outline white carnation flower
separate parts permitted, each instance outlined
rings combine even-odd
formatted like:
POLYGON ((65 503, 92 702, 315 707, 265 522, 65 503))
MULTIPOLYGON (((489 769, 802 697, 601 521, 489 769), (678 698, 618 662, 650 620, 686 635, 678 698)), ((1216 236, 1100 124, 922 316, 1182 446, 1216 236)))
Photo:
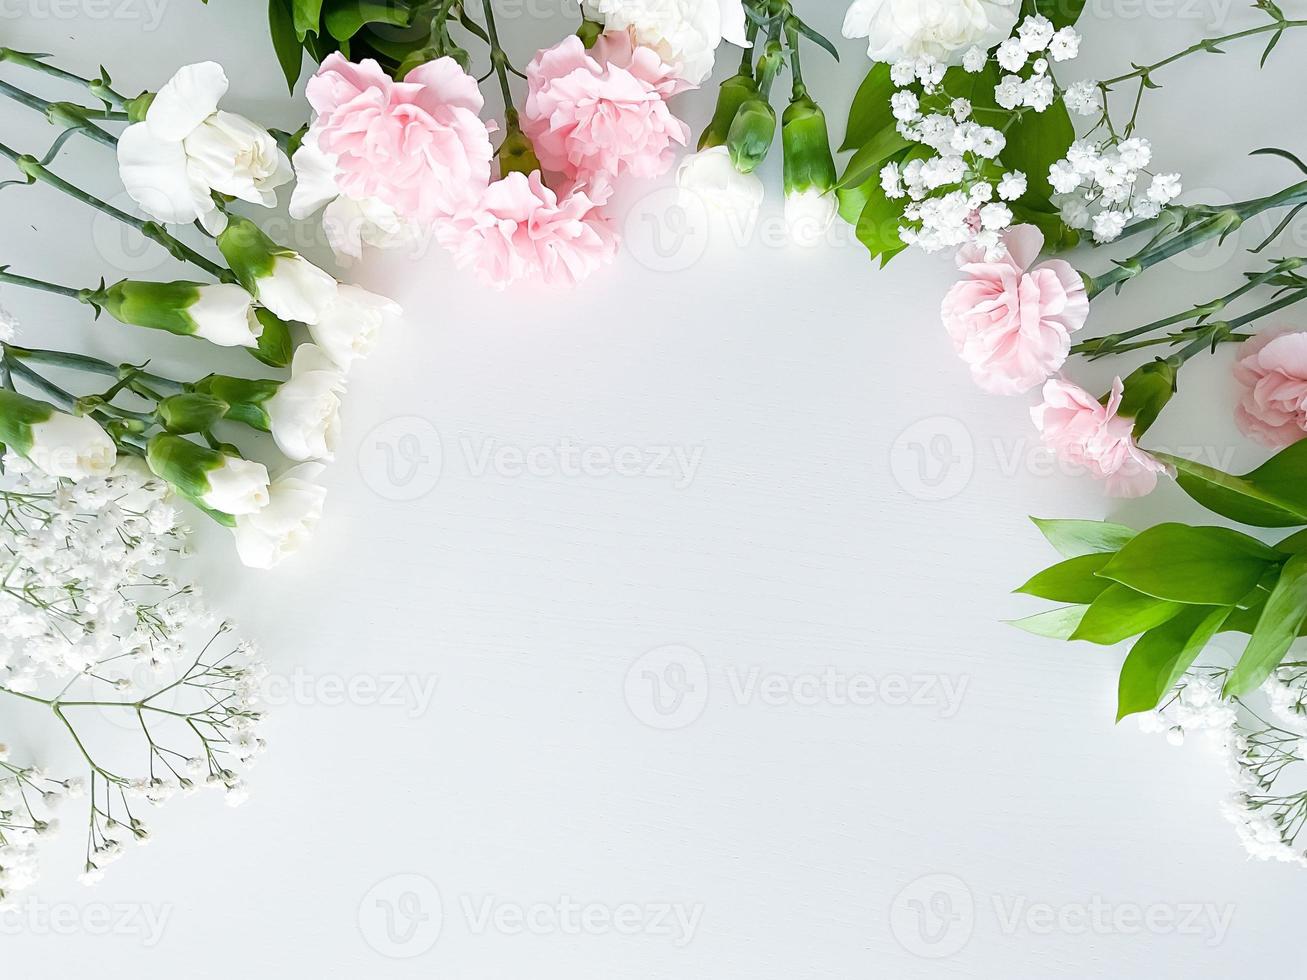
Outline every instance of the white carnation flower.
POLYGON ((682 78, 693 84, 701 83, 712 73, 716 49, 723 40, 739 46, 747 46, 745 16, 742 0, 580 0, 587 18, 603 23, 608 30, 630 30, 637 43, 656 49, 666 60, 679 67, 682 78))
POLYGON ((1020 4, 1015 0, 854 0, 847 13, 843 29, 844 36, 868 38, 868 55, 872 60, 892 63, 904 59, 926 56, 951 64, 960 63, 971 48, 988 49, 1010 35, 1018 19, 1020 4))

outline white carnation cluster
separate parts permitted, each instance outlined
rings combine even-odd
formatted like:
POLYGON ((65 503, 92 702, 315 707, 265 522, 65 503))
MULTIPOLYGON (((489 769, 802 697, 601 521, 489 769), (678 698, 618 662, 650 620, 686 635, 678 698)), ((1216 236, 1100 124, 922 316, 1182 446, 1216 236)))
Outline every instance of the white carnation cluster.
POLYGON ((713 71, 716 50, 723 40, 742 46, 746 45, 746 18, 742 0, 580 0, 585 17, 604 23, 607 29, 629 30, 637 42, 653 48, 680 69, 681 77, 694 85, 703 82, 713 71))
POLYGON ((1188 732, 1207 731, 1223 754, 1236 792, 1222 803, 1222 811, 1234 827, 1245 849, 1252 857, 1307 866, 1307 853, 1296 841, 1307 820, 1307 791, 1284 791, 1282 782, 1307 756, 1307 664, 1283 665, 1261 688, 1272 721, 1264 720, 1242 702, 1233 703, 1222 699, 1223 671, 1194 671, 1186 675, 1160 709, 1140 717, 1141 729, 1152 732, 1165 732, 1171 744, 1181 744, 1188 732))
MULTIPOLYGON (((129 842, 148 843, 150 831, 133 810, 133 803, 159 804, 206 786, 223 790, 230 805, 240 804, 247 794, 241 773, 265 747, 257 734, 259 685, 266 672, 247 643, 211 657, 208 651, 230 627, 216 622, 194 588, 174 581, 165 568, 168 557, 184 553, 184 535, 165 485, 134 460, 123 460, 105 477, 72 482, 52 479, 12 455, 4 460, 13 485, 0 490, 0 554, 9 573, 0 586, 0 696, 44 704, 78 746, 89 768, 89 829, 83 881, 94 884, 129 842), (105 760, 113 753, 78 730, 89 712, 120 722, 147 755, 139 774, 126 774, 105 760)), ((31 883, 37 873, 36 845, 58 829, 50 811, 64 798, 81 795, 88 787, 81 779, 53 777, 41 770, 13 765, 0 745, 0 899, 31 883)))
POLYGON ((1049 180, 1058 196, 1054 198, 1067 225, 1077 230, 1091 230, 1096 242, 1105 243, 1115 241, 1133 219, 1152 219, 1180 195, 1183 187, 1178 173, 1149 174, 1148 168, 1152 160, 1152 148, 1149 140, 1139 137, 1113 138, 1097 143, 1081 139, 1072 144, 1066 157, 1050 166, 1049 180), (1142 187, 1142 177, 1151 176, 1146 188, 1142 187))

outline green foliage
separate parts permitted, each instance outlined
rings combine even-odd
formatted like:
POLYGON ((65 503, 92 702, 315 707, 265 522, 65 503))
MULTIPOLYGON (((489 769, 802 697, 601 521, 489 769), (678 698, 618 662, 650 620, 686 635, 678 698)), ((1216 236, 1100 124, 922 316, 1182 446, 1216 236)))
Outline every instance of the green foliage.
POLYGON ((408 56, 423 50, 434 51, 443 39, 444 25, 439 23, 416 24, 415 9, 407 0, 269 0, 268 15, 269 31, 275 53, 289 86, 293 90, 302 72, 303 51, 319 63, 335 50, 356 61, 366 58, 375 58, 387 72, 395 76, 408 56))
MULTIPOLYGON (((916 158, 934 154, 929 148, 908 142, 898 132, 889 101, 898 88, 892 83, 889 66, 877 63, 866 75, 853 100, 841 151, 854 151, 839 184, 840 215, 855 228, 856 237, 866 246, 872 258, 884 264, 905 248, 898 234, 908 198, 890 199, 881 188, 879 174, 888 163, 903 165, 916 158)), ((919 85, 910 86, 926 104, 931 99, 968 99, 981 122, 1002 127, 996 113, 1010 118, 1005 149, 993 163, 995 180, 1003 171, 1020 170, 1027 175, 1028 191, 1013 207, 1015 222, 1035 224, 1043 232, 1048 250, 1061 252, 1078 244, 1079 234, 1065 225, 1051 199, 1053 191, 1047 179, 1050 166, 1064 155, 1076 136, 1065 106, 1060 101, 1041 114, 1028 110, 1010 113, 996 106, 993 91, 999 80, 998 67, 991 63, 980 73, 970 73, 957 66, 948 70, 938 96, 925 96, 919 85)), ((1077 17, 1083 4, 1073 0, 1049 2, 1050 18, 1063 25, 1073 11, 1077 17)))
POLYGON ((1087 0, 1032 0, 1031 4, 1036 12, 1048 18, 1057 29, 1074 25, 1079 19, 1085 9, 1087 0))
POLYGON ((1287 527, 1307 525, 1307 439, 1293 444, 1248 474, 1238 476, 1180 457, 1159 453, 1157 457, 1177 468, 1177 482, 1183 490, 1209 510, 1240 523, 1261 527, 1287 527))
MULTIPOLYGON (((1229 528, 1165 523, 1138 533, 1122 525, 1101 521, 1034 521, 1063 559, 1033 577, 1016 591, 1067 604, 1011 623, 1039 636, 1109 645, 1137 637, 1123 664, 1118 688, 1118 719, 1157 707, 1218 632, 1243 633, 1250 637, 1225 686, 1227 697, 1239 697, 1258 687, 1284 659, 1294 641, 1307 632, 1307 531, 1295 532, 1273 546, 1229 528)), ((1282 473, 1287 464, 1281 461, 1271 474, 1282 473)), ((1240 506, 1249 506, 1241 493, 1240 506)))

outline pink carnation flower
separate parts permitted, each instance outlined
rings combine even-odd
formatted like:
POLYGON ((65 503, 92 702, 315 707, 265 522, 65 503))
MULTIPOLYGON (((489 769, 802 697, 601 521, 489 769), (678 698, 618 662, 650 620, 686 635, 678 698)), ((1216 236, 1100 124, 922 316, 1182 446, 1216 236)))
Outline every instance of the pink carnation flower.
POLYGON ((455 212, 479 197, 489 182, 493 152, 487 127, 479 116, 483 102, 477 83, 450 58, 441 58, 413 69, 402 82, 392 81, 371 58, 355 65, 336 52, 326 58, 307 86, 307 98, 318 115, 311 127, 318 148, 335 162, 338 189, 353 200, 377 199, 407 219, 423 224, 455 212))
POLYGON ((618 240, 608 220, 600 214, 596 192, 577 186, 560 195, 546 187, 537 171, 528 176, 515 171, 489 185, 477 206, 437 225, 437 239, 451 251, 459 268, 472 268, 488 284, 500 289, 520 280, 569 286, 579 283, 615 256, 618 240))
POLYGON ((1048 379, 1043 388, 1043 403, 1031 410, 1033 421, 1042 434, 1044 443, 1063 462, 1084 467, 1096 478, 1105 480, 1107 492, 1113 496, 1134 497, 1146 495, 1156 487, 1158 473, 1170 473, 1170 468, 1141 449, 1133 438, 1134 419, 1117 415, 1124 389, 1123 383, 1119 377, 1113 380, 1111 392, 1106 405, 1075 384, 1059 379, 1048 379))
POLYGON ((540 51, 527 68, 528 92, 522 125, 545 169, 573 179, 588 180, 599 174, 616 177, 625 172, 639 178, 656 178, 672 166, 678 149, 687 145, 691 130, 669 110, 666 99, 689 87, 653 48, 635 45, 627 31, 604 33, 589 52, 578 37, 570 36, 554 47, 540 51))
POLYGON ((1244 434, 1273 448, 1283 448, 1303 438, 1307 433, 1307 332, 1284 329, 1264 332, 1244 343, 1234 369, 1235 378, 1245 388, 1235 413, 1236 422, 1244 434))
POLYGON ((1089 301, 1081 275, 1066 261, 1052 260, 1032 267, 1045 243, 1042 233, 1032 225, 1011 227, 1004 235, 1005 257, 990 262, 979 246, 965 246, 958 252, 958 266, 968 277, 951 288, 942 305, 942 319, 957 352, 969 366, 976 384, 990 393, 1010 395, 1024 393, 1045 381, 1065 363, 1070 349, 1070 334, 1084 326, 1089 314, 1089 301))

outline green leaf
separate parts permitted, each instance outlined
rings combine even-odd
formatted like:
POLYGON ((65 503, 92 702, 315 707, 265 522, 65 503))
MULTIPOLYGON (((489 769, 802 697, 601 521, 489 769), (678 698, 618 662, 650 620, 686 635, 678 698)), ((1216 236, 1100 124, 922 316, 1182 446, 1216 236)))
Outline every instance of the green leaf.
POLYGON ((1146 632, 1136 641, 1123 664, 1118 687, 1118 721, 1129 715, 1154 709, 1193 663, 1199 654, 1221 628, 1231 611, 1228 607, 1208 607, 1194 606, 1186 609, 1169 621, 1146 632))
POLYGON ((835 192, 839 206, 839 215, 847 223, 855 226, 873 194, 880 188, 878 182, 866 181, 855 187, 838 187, 835 192))
POLYGON ((1119 584, 1113 584, 1089 605, 1081 622, 1069 638, 1073 640, 1083 640, 1104 645, 1111 645, 1165 623, 1185 608, 1183 604, 1159 599, 1135 591, 1119 584))
POLYGON ((1072 520, 1031 519, 1057 551, 1065 557, 1072 558, 1090 554, 1119 551, 1138 533, 1128 526, 1102 521, 1072 520))
POLYGON ((269 0, 269 25, 271 38, 279 64, 287 81, 289 89, 293 92, 296 83, 302 71, 303 51, 294 24, 289 0, 269 0))
POLYGON ((1232 520, 1258 527, 1287 527, 1307 524, 1307 439, 1293 444, 1245 476, 1235 476, 1181 457, 1159 453, 1157 457, 1175 467, 1179 486, 1194 499, 1210 510, 1232 520))
POLYGON ((878 62, 871 69, 861 84, 855 96, 851 107, 844 141, 840 148, 842 152, 861 147, 885 127, 894 125, 890 99, 897 90, 890 77, 890 65, 878 62))
POLYGON ((1255 588, 1268 567, 1283 557, 1273 549, 1240 532, 1218 527, 1196 527, 1168 522, 1143 531, 1126 544, 1099 573, 1104 577, 1157 598, 1185 603, 1211 605, 1235 605, 1255 588))
POLYGON ((379 23, 404 27, 409 25, 412 12, 408 5, 397 0, 323 0, 323 20, 328 32, 333 38, 343 42, 353 38, 365 24, 379 23))
POLYGON ((859 149, 851 159, 842 178, 837 186, 841 188, 854 187, 878 175, 887 162, 913 144, 900 135, 895 127, 891 125, 881 130, 859 149))
POLYGON ((1258 687, 1277 667, 1307 622, 1307 555, 1298 554, 1289 558, 1282 569, 1277 583, 1271 593, 1241 658, 1225 685, 1225 696, 1241 696, 1258 687))
POLYGON ((1086 6, 1086 0, 1034 0, 1034 6, 1037 12, 1052 21, 1054 27, 1059 29, 1065 27, 1072 26, 1078 21, 1086 6))
POLYGON ((1038 228, 1045 237, 1044 251, 1051 254, 1056 254, 1069 251, 1077 246, 1081 239, 1080 233, 1066 225, 1059 212, 1052 210, 1040 210, 1018 203, 1012 206, 1014 224, 1031 224, 1038 228))
POLYGON ((1050 201, 1054 191, 1048 179, 1049 169, 1057 160, 1064 158, 1075 137, 1075 130, 1064 103, 1059 101, 1042 113, 1029 112, 1016 119, 1006 133, 1006 144, 1000 156, 1001 163, 1008 169, 1021 171, 1027 176, 1028 190, 1021 200, 1022 205, 1035 211, 1052 211, 1050 201))
POLYGON ((878 183, 869 181, 867 185, 873 188, 855 226, 856 237, 867 247, 873 258, 880 258, 882 267, 907 246, 900 236, 899 231, 903 221, 903 201, 888 198, 878 183))
POLYGON ((320 19, 323 0, 292 0, 292 10, 293 22, 297 38, 302 42, 308 34, 318 35, 320 31, 320 19))
POLYGON ((1030 633, 1052 639, 1069 640, 1079 626, 1088 608, 1086 605, 1072 605, 1063 607, 1009 622, 1009 624, 1030 633))
POLYGON ((1015 591, 1055 601, 1086 604, 1091 603, 1111 584, 1108 580, 1099 577, 1095 574, 1114 557, 1109 553, 1083 555, 1072 558, 1054 565, 1037 574, 1015 591))

